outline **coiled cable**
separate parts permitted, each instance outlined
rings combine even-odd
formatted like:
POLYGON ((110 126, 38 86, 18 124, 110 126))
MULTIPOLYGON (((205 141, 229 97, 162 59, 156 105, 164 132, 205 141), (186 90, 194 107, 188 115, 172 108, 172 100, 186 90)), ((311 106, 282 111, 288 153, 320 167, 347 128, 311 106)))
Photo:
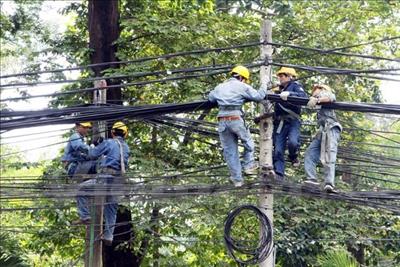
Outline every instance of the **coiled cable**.
POLYGON ((268 257, 272 250, 273 236, 273 232, 271 223, 265 214, 256 206, 247 204, 238 207, 230 211, 225 221, 224 234, 224 240, 230 256, 237 262, 239 266, 243 266, 252 264, 256 264, 264 261, 268 257), (236 240, 231 236, 232 228, 235 218, 244 210, 249 210, 255 213, 260 223, 260 238, 257 247, 251 246, 247 244, 250 242, 243 240, 236 240), (247 257, 238 257, 238 254, 247 255, 247 257))

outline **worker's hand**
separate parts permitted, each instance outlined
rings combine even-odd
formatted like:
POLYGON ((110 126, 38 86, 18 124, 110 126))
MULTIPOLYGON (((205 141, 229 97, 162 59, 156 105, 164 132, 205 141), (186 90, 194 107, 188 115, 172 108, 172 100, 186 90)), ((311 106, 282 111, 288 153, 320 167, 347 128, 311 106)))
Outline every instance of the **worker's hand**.
POLYGON ((315 107, 318 103, 318 98, 314 97, 310 97, 310 98, 307 104, 307 107, 311 108, 315 108, 315 107))
POLYGON ((287 101, 287 99, 290 94, 291 93, 287 91, 283 91, 285 92, 280 93, 280 98, 285 101, 287 101))
POLYGON ((96 146, 103 142, 104 138, 103 140, 103 137, 99 136, 100 137, 95 138, 92 143, 95 147, 96 146))

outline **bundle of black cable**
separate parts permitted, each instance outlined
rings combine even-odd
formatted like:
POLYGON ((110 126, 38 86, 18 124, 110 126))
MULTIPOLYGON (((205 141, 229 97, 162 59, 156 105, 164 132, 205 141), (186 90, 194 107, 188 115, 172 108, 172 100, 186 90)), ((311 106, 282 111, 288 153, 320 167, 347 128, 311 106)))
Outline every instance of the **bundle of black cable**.
MULTIPOLYGON (((225 221, 224 234, 225 243, 227 247, 230 256, 237 262, 239 266, 243 266, 252 264, 256 264, 264 261, 268 257, 272 250, 273 233, 271 223, 267 217, 260 209, 253 205, 243 205, 230 211, 225 221), (256 247, 248 245, 249 241, 247 240, 236 240, 231 237, 232 231, 232 227, 234 223, 235 219, 243 210, 249 210, 255 213, 260 224, 260 231, 258 244, 256 247), (243 255, 240 257, 237 255, 239 254, 243 255)), ((255 242, 249 242, 254 244, 255 242)))

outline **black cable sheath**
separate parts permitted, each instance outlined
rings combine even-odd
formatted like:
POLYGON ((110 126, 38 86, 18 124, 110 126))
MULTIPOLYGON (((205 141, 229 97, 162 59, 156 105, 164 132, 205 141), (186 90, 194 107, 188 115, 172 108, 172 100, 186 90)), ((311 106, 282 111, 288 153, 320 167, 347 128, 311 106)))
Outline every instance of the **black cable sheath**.
POLYGON ((260 263, 264 261, 268 257, 272 250, 273 238, 273 232, 271 223, 266 215, 257 207, 253 205, 246 204, 238 207, 230 211, 225 221, 224 226, 224 240, 230 256, 241 266, 260 263), (232 231, 232 227, 236 218, 243 210, 249 210, 255 213, 260 223, 260 239, 257 247, 252 247, 246 244, 244 244, 242 240, 238 240, 234 239, 231 235, 232 231), (246 259, 241 258, 237 254, 247 255, 246 259))

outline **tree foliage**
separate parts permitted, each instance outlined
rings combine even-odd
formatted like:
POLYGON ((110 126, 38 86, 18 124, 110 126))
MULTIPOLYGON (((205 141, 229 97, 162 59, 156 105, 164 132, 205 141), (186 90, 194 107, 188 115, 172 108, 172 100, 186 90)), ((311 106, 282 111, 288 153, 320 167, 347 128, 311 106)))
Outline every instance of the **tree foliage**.
MULTIPOLYGON (((199 1, 182 1, 120 0, 121 34, 118 43, 118 59, 126 60, 209 47, 224 47, 259 40, 261 14, 267 7, 275 12, 273 18, 273 41, 327 49, 346 46, 400 34, 400 4, 396 1, 267 1, 199 1)), ((274 223, 278 262, 283 266, 318 266, 318 255, 323 254, 333 246, 340 247, 354 253, 363 251, 366 265, 376 266, 381 258, 400 259, 398 250, 399 242, 367 241, 368 238, 399 238, 399 218, 384 212, 337 202, 313 200, 296 197, 277 196, 275 203, 275 219, 274 223)), ((223 224, 227 212, 236 205, 257 202, 257 196, 242 197, 231 193, 217 196, 193 197, 175 200, 159 200, 131 203, 129 207, 133 215, 134 238, 129 247, 136 252, 145 238, 150 240, 142 265, 149 266, 156 262, 161 266, 235 266, 225 251, 222 234, 223 224), (161 215, 152 223, 156 225, 157 233, 145 232, 149 227, 152 212, 156 207, 161 215)), ((182 143, 182 136, 169 129, 154 127, 142 122, 130 122, 129 144, 133 153, 130 166, 131 170, 139 170, 144 174, 162 175, 168 169, 183 171, 190 167, 205 167, 223 162, 219 148, 194 140, 186 144, 182 143)), ((56 253, 60 258, 71 263, 73 258, 79 258, 83 252, 83 229, 68 230, 70 220, 76 217, 74 209, 65 210, 51 209, 30 213, 32 219, 41 218, 47 225, 33 236, 27 247, 37 254, 49 256, 48 266, 52 265, 50 255, 56 253), (55 231, 62 226, 63 231, 55 231)), ((227 76, 223 75, 123 88, 123 102, 132 105, 187 102, 201 97, 227 76)), ((259 59, 259 48, 255 47, 193 56, 171 58, 134 64, 126 64, 117 69, 107 70, 104 75, 109 76, 147 71, 155 71, 227 64, 250 63, 259 59)), ((87 1, 72 4, 62 11, 76 18, 63 35, 49 41, 53 53, 64 55, 70 64, 84 65, 89 63, 87 16, 87 1)), ((275 47, 273 57, 274 62, 353 69, 367 69, 388 66, 386 62, 331 55, 323 55, 282 47, 275 47)), ((302 81, 307 91, 314 82, 323 82, 332 86, 339 101, 365 102, 380 101, 379 82, 352 76, 327 76, 317 75, 302 81)), ((390 57, 400 57, 399 41, 392 41, 351 48, 350 52, 390 57)), ((365 116, 357 113, 337 112, 345 126, 371 127, 365 116)), ((78 94, 71 96, 62 96, 51 102, 55 108, 80 103, 88 103, 90 96, 78 94)), ((343 141, 365 141, 371 138, 368 133, 351 131, 343 134, 343 141)), ((371 184, 348 184, 340 180, 339 171, 337 178, 342 190, 370 189, 371 184)), ((225 183, 225 170, 211 178, 204 176, 202 183, 225 183)), ((76 82, 62 90, 91 87, 88 82, 76 82)), ((302 170, 289 170, 295 181, 299 181, 305 176, 302 170)), ((199 183, 199 179, 193 178, 187 180, 171 179, 166 183, 199 183)), ((160 78, 158 75, 140 79, 134 78, 119 79, 120 83, 160 78)), ((251 77, 254 86, 259 81, 256 68, 251 77)), ((215 110, 209 113, 205 120, 215 121, 215 110)), ((81 78, 92 76, 90 69, 81 72, 81 78)), ((215 142, 212 138, 199 136, 200 141, 215 142)), ((58 206, 58 202, 44 201, 40 204, 58 206)), ((57 162, 48 170, 61 169, 57 162)), ((187 118, 196 118, 200 114, 187 114, 187 118)), ((300 71, 300 76, 307 76, 308 72, 300 71)), ((311 114, 305 114, 305 119, 312 119, 311 114)), ((385 186, 379 181, 373 185, 385 186)), ((304 128, 309 133, 315 129, 304 128)), ((247 106, 250 114, 255 112, 247 106)), ((243 222, 243 232, 247 228, 243 222)))

